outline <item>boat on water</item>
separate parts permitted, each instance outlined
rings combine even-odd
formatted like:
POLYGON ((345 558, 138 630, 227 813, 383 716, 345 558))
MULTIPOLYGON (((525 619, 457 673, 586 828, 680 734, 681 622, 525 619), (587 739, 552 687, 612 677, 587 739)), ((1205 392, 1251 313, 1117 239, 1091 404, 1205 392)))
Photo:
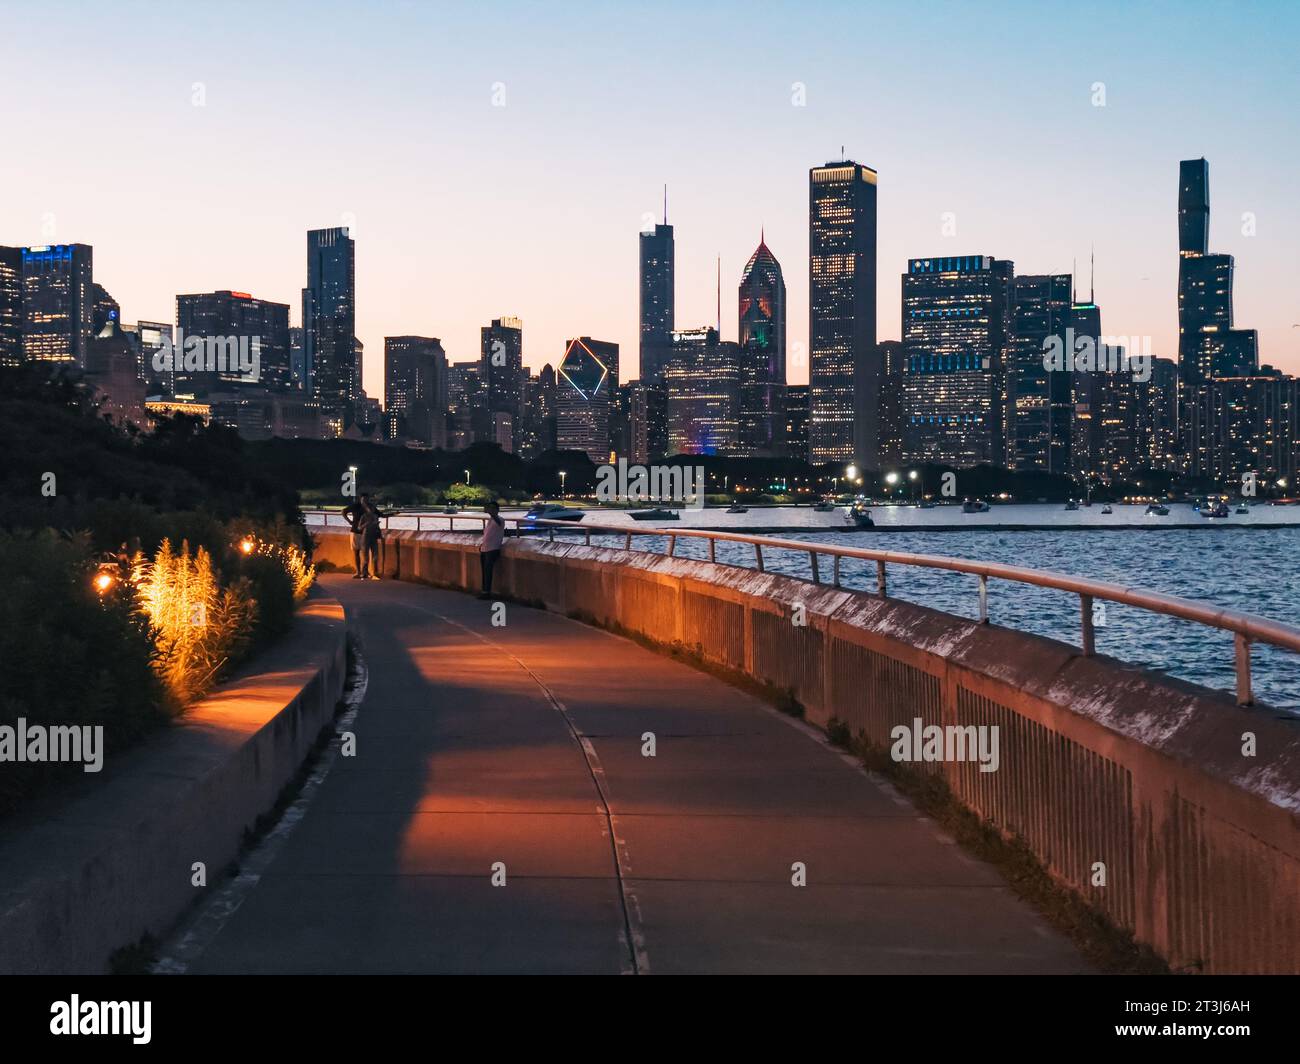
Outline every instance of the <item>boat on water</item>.
POLYGON ((822 499, 815 504, 813 508, 815 512, 833 512, 836 508, 835 503, 828 499, 822 499))
POLYGON ((875 526, 870 510, 863 502, 856 502, 845 510, 845 520, 858 528, 867 528, 875 526))
POLYGON ((1247 515, 1251 512, 1248 504, 1242 503, 1235 508, 1235 513, 1239 515, 1247 515))
POLYGON ((680 520, 679 512, 661 507, 630 512, 631 519, 638 521, 675 521, 680 520))
POLYGON ((1167 516, 1170 512, 1168 507, 1159 503, 1153 502, 1147 505, 1145 513, 1149 516, 1167 516))
POLYGON ((1072 499, 1068 500, 1064 508, 1067 511, 1077 511, 1079 508, 1079 503, 1072 499))
POLYGON ((922 500, 916 504, 918 509, 932 509, 936 507, 936 503, 930 500, 922 500))
POLYGON ((746 506, 738 502, 733 502, 727 509, 725 512, 729 514, 743 514, 748 512, 749 508, 746 506))
POLYGON ((990 508, 989 504, 983 500, 977 499, 971 500, 969 499, 962 503, 962 512, 967 514, 984 513, 989 512, 990 508))
POLYGON ((1104 515, 1113 514, 1113 509, 1109 504, 1105 504, 1100 512, 1104 515))
POLYGON ((1222 501, 1208 501, 1200 507, 1200 515, 1204 518, 1225 518, 1229 517, 1231 513, 1227 504, 1222 501))
POLYGON ((441 513, 445 515, 452 515, 457 514, 460 512, 458 508, 451 505, 447 505, 442 509, 441 513))
POLYGON ((531 507, 524 516, 524 520, 539 521, 537 520, 581 521, 586 515, 584 510, 567 507, 561 504, 551 503, 538 503, 531 507))

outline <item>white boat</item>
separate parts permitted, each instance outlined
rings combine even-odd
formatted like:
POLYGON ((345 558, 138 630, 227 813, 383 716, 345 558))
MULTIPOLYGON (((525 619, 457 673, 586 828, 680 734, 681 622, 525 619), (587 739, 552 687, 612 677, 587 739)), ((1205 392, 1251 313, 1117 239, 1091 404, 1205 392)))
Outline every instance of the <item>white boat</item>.
POLYGON ((585 511, 553 503, 538 503, 529 509, 524 516, 525 520, 538 520, 581 521, 585 516, 585 511))

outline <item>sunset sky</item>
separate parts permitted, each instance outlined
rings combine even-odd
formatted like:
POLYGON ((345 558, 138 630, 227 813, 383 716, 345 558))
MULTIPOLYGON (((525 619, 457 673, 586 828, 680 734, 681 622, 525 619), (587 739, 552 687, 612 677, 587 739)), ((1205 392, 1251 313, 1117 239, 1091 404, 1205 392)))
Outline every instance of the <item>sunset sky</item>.
POLYGON ((1179 159, 1206 156, 1211 176, 1211 249, 1236 255, 1236 325, 1259 329, 1261 360, 1300 373, 1299 64, 1300 4, 1014 4, 379 4, 1 3, 0 65, 8 87, 0 96, 0 245, 84 242, 95 246, 95 276, 120 302, 125 320, 175 320, 175 293, 233 288, 287 303, 298 325, 308 229, 350 224, 357 240, 358 331, 367 348, 365 387, 381 397, 384 335, 438 335, 454 361, 477 356, 479 326, 504 314, 523 318, 526 363, 557 362, 566 338, 583 333, 622 344, 623 378, 635 375, 637 327, 637 231, 658 215, 665 181, 677 240, 677 325, 714 322, 716 258, 722 257, 722 336, 734 339, 739 273, 764 229, 788 283, 791 381, 807 380, 807 169, 844 154, 879 170, 879 337, 899 336, 899 277, 909 256, 987 254, 1014 260, 1019 273, 1068 272, 1076 259, 1082 292, 1093 245, 1103 332, 1150 337, 1154 355, 1176 354, 1176 194, 1179 159), (955 214, 956 236, 942 235, 943 213, 955 214))

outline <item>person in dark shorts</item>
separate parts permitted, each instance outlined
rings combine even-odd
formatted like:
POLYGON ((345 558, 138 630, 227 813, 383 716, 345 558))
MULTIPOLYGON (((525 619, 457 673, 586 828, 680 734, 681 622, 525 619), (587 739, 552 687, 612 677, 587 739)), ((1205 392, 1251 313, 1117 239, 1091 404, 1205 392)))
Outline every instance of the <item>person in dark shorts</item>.
POLYGON ((366 497, 364 512, 359 520, 362 539, 362 570, 363 578, 376 580, 380 579, 381 570, 380 563, 380 546, 383 539, 383 528, 380 510, 366 497))
POLYGON ((504 521, 499 514, 499 504, 495 501, 489 501, 484 508, 489 518, 484 522, 482 539, 480 543, 480 558, 482 582, 482 591, 478 597, 484 599, 491 598, 493 571, 500 557, 505 535, 504 521))

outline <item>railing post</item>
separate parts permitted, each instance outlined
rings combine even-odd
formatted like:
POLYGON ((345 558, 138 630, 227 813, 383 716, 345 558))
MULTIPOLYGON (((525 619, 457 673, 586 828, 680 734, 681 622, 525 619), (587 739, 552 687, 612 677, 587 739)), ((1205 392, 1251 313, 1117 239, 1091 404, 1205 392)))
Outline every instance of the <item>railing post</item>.
POLYGON ((631 551, 632 547, 632 534, 630 531, 626 533, 625 550, 631 551))
POLYGON ((1091 657, 1095 652, 1095 639, 1093 615, 1093 596, 1086 594, 1080 594, 1081 612, 1082 648, 1084 656, 1091 657))
POLYGON ((841 555, 835 554, 833 562, 833 585, 838 588, 840 585, 840 577, 841 555))
POLYGON ((1247 706, 1253 704, 1250 651, 1251 643, 1250 639, 1243 634, 1237 633, 1235 637, 1236 683, 1236 700, 1238 705, 1247 706))
POLYGON ((591 545, 591 531, 589 528, 584 530, 585 532, 585 545, 591 545))
POLYGON ((979 582, 979 615, 980 623, 988 623, 988 607, 987 584, 987 578, 983 573, 978 576, 979 582))
POLYGON ((883 560, 877 560, 877 594, 882 598, 887 596, 886 568, 883 560))
POLYGON ((548 541, 553 542, 554 540, 555 531, 554 526, 548 526, 548 541))
POLYGON ((708 540, 708 555, 710 563, 716 563, 716 541, 710 537, 708 540))
POLYGON ((814 584, 820 584, 819 567, 818 557, 816 551, 810 551, 809 554, 811 563, 812 579, 814 584))
POLYGON ((757 571, 762 572, 764 571, 764 564, 761 545, 757 543, 754 544, 757 571))
POLYGON ((675 555, 675 549, 676 535, 669 535, 668 540, 668 548, 667 555, 671 557, 675 555))

